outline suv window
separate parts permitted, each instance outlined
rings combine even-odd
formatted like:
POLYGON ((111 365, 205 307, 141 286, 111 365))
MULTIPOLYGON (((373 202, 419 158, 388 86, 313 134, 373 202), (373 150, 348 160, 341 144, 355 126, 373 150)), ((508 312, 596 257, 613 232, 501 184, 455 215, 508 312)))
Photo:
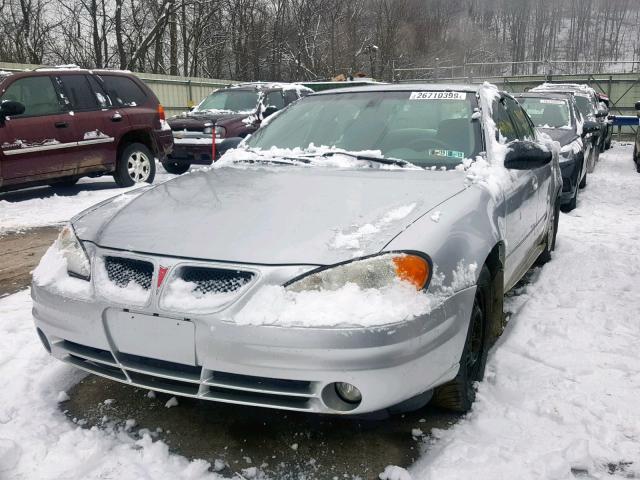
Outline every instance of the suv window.
POLYGON ((49 76, 32 76, 18 79, 10 85, 2 96, 2 100, 14 100, 24 104, 25 110, 22 116, 32 116, 56 114, 62 112, 62 107, 58 97, 57 93, 49 76))
POLYGON ((98 81, 92 76, 87 76, 90 86, 98 104, 100 108, 108 108, 112 105, 105 91, 98 81))
POLYGON ((115 106, 136 106, 144 104, 146 101, 147 97, 144 91, 131 79, 125 76, 109 75, 101 75, 104 84, 108 94, 115 106))
POLYGON ((265 106, 273 106, 281 110, 285 105, 283 96, 281 91, 272 91, 267 94, 264 102, 265 106))
POLYGON ((93 92, 90 89, 89 84, 85 75, 65 75, 58 78, 62 84, 65 94, 71 103, 71 108, 78 110, 97 110, 98 104, 93 92))
POLYGON ((508 110, 512 117, 513 122, 517 129, 519 138, 522 140, 535 140, 535 133, 526 114, 520 105, 513 99, 509 97, 505 97, 505 102, 508 110))
POLYGON ((493 102, 493 118, 500 136, 505 140, 504 143, 508 143, 517 139, 518 137, 517 132, 502 100, 493 102))

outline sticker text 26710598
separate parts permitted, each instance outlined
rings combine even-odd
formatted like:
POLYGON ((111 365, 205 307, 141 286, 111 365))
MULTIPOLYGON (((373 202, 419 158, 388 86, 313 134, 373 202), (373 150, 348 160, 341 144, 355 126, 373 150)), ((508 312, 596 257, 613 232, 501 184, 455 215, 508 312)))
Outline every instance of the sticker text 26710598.
POLYGON ((462 92, 442 91, 421 91, 415 92, 416 91, 410 93, 410 100, 466 100, 466 93, 462 92))

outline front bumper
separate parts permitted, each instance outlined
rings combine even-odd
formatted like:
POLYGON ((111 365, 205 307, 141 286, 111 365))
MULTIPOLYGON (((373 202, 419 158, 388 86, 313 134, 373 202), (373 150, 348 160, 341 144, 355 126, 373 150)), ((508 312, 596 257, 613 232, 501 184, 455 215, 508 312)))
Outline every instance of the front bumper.
POLYGON ((92 373, 135 386, 190 397, 230 403, 312 412, 339 414, 357 414, 380 410, 395 405, 431 389, 455 377, 465 339, 476 287, 457 292, 428 314, 402 323, 373 328, 290 328, 271 326, 242 326, 229 321, 229 308, 217 314, 185 317, 165 313, 152 302, 147 307, 126 308, 99 298, 73 299, 35 284, 32 288, 34 322, 41 338, 54 357, 92 373), (349 382, 360 390, 363 400, 356 406, 343 401, 335 393, 334 382, 349 382), (123 323, 130 322, 130 329, 122 331, 123 323))
POLYGON ((189 137, 191 138, 175 138, 173 150, 168 157, 169 160, 176 163, 183 163, 201 165, 209 165, 220 157, 217 147, 222 143, 223 139, 215 139, 216 144, 215 155, 211 138, 189 137))

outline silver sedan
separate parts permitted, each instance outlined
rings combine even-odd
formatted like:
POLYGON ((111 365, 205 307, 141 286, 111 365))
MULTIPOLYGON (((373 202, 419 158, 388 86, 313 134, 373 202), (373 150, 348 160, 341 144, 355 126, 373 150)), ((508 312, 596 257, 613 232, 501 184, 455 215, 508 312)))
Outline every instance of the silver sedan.
POLYGON ((35 271, 32 291, 34 320, 44 347, 56 358, 97 375, 144 388, 207 400, 319 413, 348 414, 417 408, 430 400, 455 411, 468 411, 474 399, 474 383, 483 377, 487 351, 503 328, 503 296, 535 262, 549 261, 555 243, 561 183, 557 146, 537 133, 527 114, 512 97, 488 84, 481 86, 420 84, 354 88, 312 95, 288 107, 208 170, 196 171, 165 183, 125 193, 79 214, 64 228, 35 271))

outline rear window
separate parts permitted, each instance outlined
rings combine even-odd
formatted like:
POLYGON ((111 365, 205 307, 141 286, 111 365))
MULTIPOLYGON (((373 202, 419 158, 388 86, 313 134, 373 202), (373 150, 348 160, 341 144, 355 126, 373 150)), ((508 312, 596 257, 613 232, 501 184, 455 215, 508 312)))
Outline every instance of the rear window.
POLYGON ((115 106, 135 106, 142 105, 147 101, 147 96, 143 90, 131 79, 125 76, 107 75, 101 75, 106 90, 112 101, 115 106))
POLYGON ((563 128, 571 126, 571 118, 568 101, 560 99, 549 99, 537 97, 531 97, 527 98, 519 98, 521 104, 525 109, 536 126, 543 128, 563 128))

